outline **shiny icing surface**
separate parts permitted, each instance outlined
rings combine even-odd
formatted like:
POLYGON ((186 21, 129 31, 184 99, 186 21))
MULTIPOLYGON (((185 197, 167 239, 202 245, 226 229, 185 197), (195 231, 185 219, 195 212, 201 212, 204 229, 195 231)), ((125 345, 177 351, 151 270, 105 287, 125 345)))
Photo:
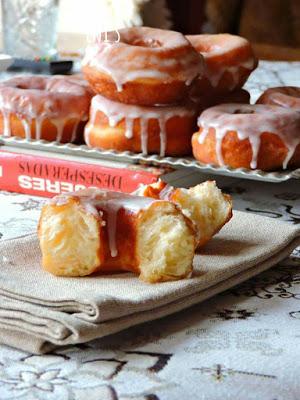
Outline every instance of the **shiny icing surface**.
POLYGON ((216 88, 225 72, 231 73, 232 78, 232 82, 230 90, 234 90, 239 82, 239 77, 240 69, 243 68, 252 71, 256 65, 256 60, 250 51, 246 59, 244 55, 239 57, 237 54, 239 48, 248 47, 250 43, 245 39, 238 36, 227 34, 217 34, 213 35, 207 34, 202 34, 200 35, 193 35, 187 36, 188 39, 199 53, 203 56, 206 64, 206 67, 204 73, 204 77, 209 80, 212 87, 216 88))
POLYGON ((258 103, 265 104, 271 104, 281 106, 281 107, 292 108, 300 112, 300 87, 285 86, 287 87, 276 87, 268 89, 264 92, 258 101, 258 103))
POLYGON ((170 195, 174 192, 174 187, 168 184, 166 184, 164 188, 159 192, 159 195, 160 199, 165 200, 169 200, 170 195))
POLYGON ((140 125, 141 147, 143 154, 147 154, 148 150, 147 146, 148 140, 148 122, 150 119, 154 119, 158 120, 160 131, 160 155, 164 157, 167 144, 166 124, 168 120, 174 117, 182 117, 193 116, 195 113, 195 105, 166 107, 166 106, 147 107, 123 104, 121 103, 112 101, 100 95, 96 95, 92 100, 92 102, 89 122, 85 129, 85 139, 87 144, 90 145, 89 137, 96 120, 97 112, 99 111, 105 114, 109 120, 109 124, 112 128, 124 120, 126 127, 125 136, 130 140, 133 136, 133 126, 135 118, 140 120, 140 125))
POLYGON ((260 147, 261 135, 265 132, 273 133, 279 136, 285 145, 288 151, 282 166, 285 170, 300 142, 300 114, 295 111, 276 106, 268 105, 225 104, 206 109, 200 116, 198 120, 198 125, 201 129, 199 137, 199 143, 203 145, 210 128, 215 129, 217 159, 220 165, 224 165, 222 154, 222 142, 226 134, 231 131, 236 131, 239 140, 243 140, 248 139, 252 149, 252 158, 250 166, 254 170, 257 166, 257 159, 260 147))
POLYGON ((217 87, 223 76, 225 72, 226 72, 230 73, 232 78, 232 82, 229 88, 230 90, 234 90, 237 86, 239 82, 240 77, 239 72, 240 74, 240 68, 244 68, 249 70, 251 72, 255 65, 255 61, 253 59, 249 59, 248 61, 242 62, 238 65, 234 66, 228 66, 224 65, 215 70, 213 70, 208 67, 204 75, 209 81, 213 88, 217 87))
POLYGON ((249 44, 248 40, 242 37, 236 35, 226 34, 202 34, 198 35, 188 35, 187 38, 192 44, 203 56, 207 60, 219 56, 227 54, 232 51, 240 47, 247 46, 249 44))
POLYGON ((75 139, 77 129, 79 122, 87 120, 90 101, 92 94, 86 82, 79 78, 74 77, 56 76, 37 76, 24 76, 16 77, 0 83, 0 108, 3 118, 3 135, 8 136, 12 135, 10 119, 12 115, 16 115, 22 121, 26 139, 31 138, 31 126, 34 121, 35 125, 35 138, 40 140, 43 122, 45 119, 51 119, 51 123, 55 125, 57 130, 57 141, 61 140, 62 135, 66 120, 74 119, 75 123, 73 127, 72 139, 75 139))
POLYGON ((203 60, 186 39, 183 35, 177 32, 143 27, 133 27, 119 30, 120 36, 120 42, 115 42, 115 31, 107 33, 107 42, 97 38, 87 47, 85 56, 83 61, 83 65, 87 65, 98 69, 112 78, 116 85, 118 91, 122 91, 123 85, 128 82, 146 78, 151 78, 166 82, 176 80, 184 81, 188 86, 198 75, 203 73, 203 60))
POLYGON ((50 204, 54 204, 58 206, 67 204, 69 199, 73 197, 78 198, 81 204, 87 212, 96 216, 100 215, 102 219, 105 218, 103 222, 107 229, 108 235, 109 246, 111 257, 116 257, 118 253, 116 237, 117 227, 117 219, 119 210, 124 209, 130 212, 137 213, 142 210, 147 208, 157 200, 145 197, 97 189, 88 189, 72 193, 57 196, 50 200, 50 204))
POLYGON ((161 200, 169 200, 171 196, 175 189, 174 187, 160 180, 158 182, 153 184, 147 185, 142 184, 131 194, 138 196, 147 196, 158 198, 161 200), (153 192, 149 192, 149 188, 154 191, 153 192))

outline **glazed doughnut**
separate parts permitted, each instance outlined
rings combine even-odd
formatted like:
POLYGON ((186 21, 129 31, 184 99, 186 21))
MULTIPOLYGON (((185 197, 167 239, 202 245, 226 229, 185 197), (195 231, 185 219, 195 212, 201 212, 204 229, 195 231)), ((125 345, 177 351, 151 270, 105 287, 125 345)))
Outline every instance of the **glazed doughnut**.
POLYGON ((291 108, 300 111, 300 87, 277 87, 271 88, 266 90, 260 97, 257 101, 257 104, 264 104, 275 105, 287 108, 291 108))
POLYGON ((42 208, 38 231, 42 256, 42 263, 45 270, 59 276, 82 276, 89 275, 97 271, 109 273, 113 272, 128 271, 139 274, 142 279, 149 282, 157 282, 181 279, 187 277, 191 274, 195 247, 195 232, 191 221, 172 203, 168 201, 160 201, 149 198, 113 192, 91 189, 71 194, 57 196, 42 208))
POLYGON ((201 34, 187 36, 188 39, 199 53, 204 57, 206 68, 204 75, 200 76, 197 82, 198 89, 200 94, 226 92, 239 89, 243 86, 250 74, 257 66, 257 61, 255 57, 250 42, 244 38, 235 35, 225 34, 201 34))
POLYGON ((119 30, 120 42, 116 43, 116 31, 107 33, 107 41, 96 40, 87 47, 82 69, 85 76, 96 93, 100 94, 110 99, 124 103, 152 106, 158 104, 171 104, 179 102, 185 97, 191 84, 197 76, 203 74, 203 60, 183 35, 177 32, 144 27, 134 27, 119 30))
POLYGON ((262 105, 224 104, 207 109, 200 116, 198 120, 199 131, 193 135, 192 142, 194 157, 201 162, 223 166, 225 165, 235 168, 241 167, 269 171, 291 167, 300 167, 300 115, 297 111, 283 108, 278 106, 262 105))
POLYGON ((180 156, 191 154, 191 139, 194 129, 197 125, 197 114, 195 104, 191 104, 182 106, 162 107, 146 107, 124 104, 112 101, 102 96, 98 95, 92 99, 92 102, 89 121, 85 129, 85 140, 88 146, 103 149, 112 149, 120 151, 125 151, 141 152, 145 154, 152 153, 173 156, 180 156))
POLYGON ((79 78, 60 76, 19 76, 0 83, 0 130, 4 136, 17 136, 29 139, 42 139, 50 141, 67 142, 71 142, 83 134, 83 129, 87 120, 92 93, 86 82, 79 78))
POLYGON ((175 188, 160 180, 155 183, 147 185, 142 185, 134 194, 162 200, 168 200, 175 203, 181 210, 185 216, 191 219, 196 228, 196 242, 198 248, 204 246, 232 217, 232 201, 230 196, 222 193, 220 189, 216 185, 216 181, 207 181, 188 189, 179 188, 175 188))

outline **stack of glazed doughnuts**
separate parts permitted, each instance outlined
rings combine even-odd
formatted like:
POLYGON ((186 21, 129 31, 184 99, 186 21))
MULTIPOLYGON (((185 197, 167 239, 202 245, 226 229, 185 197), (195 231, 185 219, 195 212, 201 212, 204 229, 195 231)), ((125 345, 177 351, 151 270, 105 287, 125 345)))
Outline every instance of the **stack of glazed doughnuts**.
POLYGON ((81 69, 86 80, 81 77, 69 77, 23 76, 0 83, 0 129, 5 136, 14 135, 27 138, 64 142, 70 142, 84 140, 88 146, 103 149, 138 152, 163 156, 184 156, 193 154, 196 159, 202 163, 237 168, 272 170, 300 167, 300 144, 299 133, 300 87, 282 87, 269 89, 263 93, 255 105, 249 105, 250 94, 242 87, 251 73, 258 65, 250 44, 246 39, 228 34, 182 36, 179 32, 142 27, 120 29, 118 37, 115 31, 107 33, 106 41, 98 37, 88 45, 81 69))
POLYGON ((161 156, 183 156, 191 153, 191 136, 196 125, 197 111, 197 104, 189 99, 190 89, 197 78, 203 75, 204 69, 203 59, 184 36, 177 32, 142 27, 138 28, 119 29, 120 42, 114 42, 115 32, 108 33, 108 42, 94 40, 87 49, 82 68, 84 75, 97 95, 93 98, 91 108, 89 121, 85 130, 85 139, 88 146, 104 149, 127 150, 146 154, 155 153, 161 156))
POLYGON ((120 42, 115 42, 115 32, 108 33, 108 42, 94 40, 87 49, 82 68, 85 77, 98 95, 93 98, 89 121, 85 130, 85 141, 89 146, 104 149, 127 150, 146 154, 153 153, 163 156, 182 156, 192 154, 191 138, 200 111, 212 105, 227 102, 249 103, 250 94, 241 88, 250 74, 258 65, 248 40, 232 35, 199 35, 184 37, 181 33, 148 28, 131 28, 120 30, 120 42))

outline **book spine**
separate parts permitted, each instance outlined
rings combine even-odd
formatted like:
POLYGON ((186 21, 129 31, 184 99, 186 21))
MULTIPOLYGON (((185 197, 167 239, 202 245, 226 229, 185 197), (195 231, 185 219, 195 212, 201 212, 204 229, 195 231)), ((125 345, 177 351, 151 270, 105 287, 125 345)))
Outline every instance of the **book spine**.
POLYGON ((98 188, 129 193, 137 189, 140 184, 149 184, 157 181, 159 174, 153 173, 142 169, 120 168, 99 165, 48 157, 38 156, 31 154, 23 154, 0 150, 0 190, 3 190, 20 193, 45 197, 52 197, 57 194, 69 192, 87 188, 98 188))

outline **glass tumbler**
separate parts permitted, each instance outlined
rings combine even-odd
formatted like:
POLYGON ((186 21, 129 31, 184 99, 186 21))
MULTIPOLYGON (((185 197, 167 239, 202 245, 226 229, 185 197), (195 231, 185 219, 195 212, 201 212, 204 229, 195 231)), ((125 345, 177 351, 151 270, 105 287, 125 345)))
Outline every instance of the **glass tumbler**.
POLYGON ((2 6, 2 13, 3 41, 5 53, 17 58, 31 59, 42 58, 51 58, 56 55, 58 11, 59 4, 59 0, 1 0, 2 6))

